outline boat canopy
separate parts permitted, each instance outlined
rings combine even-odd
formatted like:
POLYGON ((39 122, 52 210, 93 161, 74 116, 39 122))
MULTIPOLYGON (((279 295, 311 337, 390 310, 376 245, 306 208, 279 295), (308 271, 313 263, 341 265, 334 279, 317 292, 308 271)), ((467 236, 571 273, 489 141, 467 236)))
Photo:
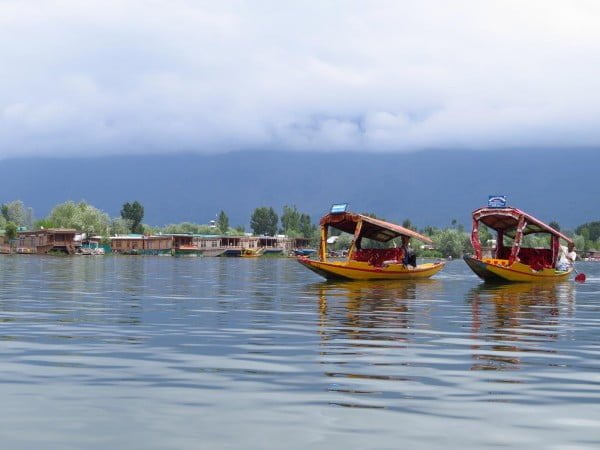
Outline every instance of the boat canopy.
POLYGON ((574 243, 571 239, 538 219, 516 208, 482 208, 478 209, 473 212, 473 220, 482 223, 491 228, 497 231, 502 231, 504 235, 509 237, 514 238, 517 232, 519 223, 522 219, 524 225, 520 231, 525 235, 536 233, 548 233, 564 240, 569 243, 574 243))
POLYGON ((415 238, 426 243, 432 243, 431 239, 414 231, 395 224, 360 214, 348 212, 338 213, 328 214, 321 219, 320 224, 323 228, 329 226, 350 234, 355 234, 358 224, 362 223, 360 230, 360 236, 380 242, 387 242, 397 237, 402 236, 410 238, 415 238))

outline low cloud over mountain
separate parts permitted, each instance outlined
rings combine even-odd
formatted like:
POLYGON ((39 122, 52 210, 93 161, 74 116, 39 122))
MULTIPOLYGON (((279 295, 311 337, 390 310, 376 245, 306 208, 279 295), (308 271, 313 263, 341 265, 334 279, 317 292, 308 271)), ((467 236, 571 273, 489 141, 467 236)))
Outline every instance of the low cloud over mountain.
POLYGON ((247 2, 243 1, 205 2, 179 0, 85 1, 44 2, 25 0, 0 2, 0 76, 0 158, 21 155, 91 155, 164 153, 185 151, 207 153, 254 149, 310 151, 408 151, 426 149, 552 148, 600 145, 600 26, 600 5, 594 2, 522 1, 487 2, 473 1, 417 1, 247 2))

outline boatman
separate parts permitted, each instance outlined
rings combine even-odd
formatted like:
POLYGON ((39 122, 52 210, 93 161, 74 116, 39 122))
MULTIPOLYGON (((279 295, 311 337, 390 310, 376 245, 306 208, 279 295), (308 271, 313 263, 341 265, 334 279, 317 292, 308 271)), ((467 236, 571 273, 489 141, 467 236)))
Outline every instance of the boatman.
POLYGON ((410 265, 415 269, 417 265, 416 260, 416 255, 414 251, 410 245, 410 238, 406 236, 403 236, 402 239, 403 261, 403 265, 408 268, 410 265))
POLYGON ((568 248, 562 245, 559 248, 558 256, 556 264, 556 270, 561 271, 568 271, 573 265, 576 259, 576 253, 574 250, 574 244, 569 242, 568 248))

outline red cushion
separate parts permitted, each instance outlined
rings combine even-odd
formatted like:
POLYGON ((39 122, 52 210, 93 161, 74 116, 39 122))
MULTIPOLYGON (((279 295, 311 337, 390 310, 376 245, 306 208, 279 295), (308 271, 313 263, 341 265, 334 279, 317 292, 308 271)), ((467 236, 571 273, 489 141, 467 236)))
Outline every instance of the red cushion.
POLYGON ((369 264, 377 267, 381 267, 385 261, 396 261, 401 262, 403 253, 401 248, 391 248, 387 249, 360 249, 355 252, 353 258, 356 261, 368 262, 369 264))

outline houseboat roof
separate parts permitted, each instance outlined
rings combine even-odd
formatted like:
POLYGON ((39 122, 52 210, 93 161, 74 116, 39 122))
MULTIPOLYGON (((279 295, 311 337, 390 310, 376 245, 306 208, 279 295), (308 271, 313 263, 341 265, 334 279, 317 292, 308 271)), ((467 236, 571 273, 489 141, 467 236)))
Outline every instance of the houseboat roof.
POLYGON ((18 234, 24 234, 57 233, 63 233, 76 234, 81 232, 75 229, 65 228, 44 228, 46 229, 32 230, 22 231, 18 231, 18 234))
POLYGON ((370 239, 381 242, 387 242, 392 239, 400 236, 404 236, 417 239, 426 243, 432 243, 431 239, 412 230, 393 223, 388 222, 360 214, 348 212, 342 213, 331 213, 326 215, 321 219, 320 224, 330 226, 350 234, 354 234, 358 223, 362 221, 361 236, 370 239))
POLYGON ((499 231, 503 231, 505 235, 511 237, 515 236, 517 226, 522 216, 525 220, 525 226, 523 230, 523 235, 538 233, 547 233, 558 237, 570 243, 574 242, 570 238, 561 233, 533 216, 513 207, 499 208, 492 208, 484 207, 476 210, 472 213, 473 219, 482 223, 492 229, 499 231))
MULTIPOLYGON (((208 234, 186 233, 163 233, 158 236, 173 236, 192 237, 208 239, 220 238, 223 235, 217 234, 208 234)), ((230 236, 228 237, 232 237, 234 236, 230 236)))
POLYGON ((110 237, 111 240, 132 240, 153 239, 171 239, 171 235, 149 235, 135 234, 132 234, 128 235, 119 235, 110 237))

